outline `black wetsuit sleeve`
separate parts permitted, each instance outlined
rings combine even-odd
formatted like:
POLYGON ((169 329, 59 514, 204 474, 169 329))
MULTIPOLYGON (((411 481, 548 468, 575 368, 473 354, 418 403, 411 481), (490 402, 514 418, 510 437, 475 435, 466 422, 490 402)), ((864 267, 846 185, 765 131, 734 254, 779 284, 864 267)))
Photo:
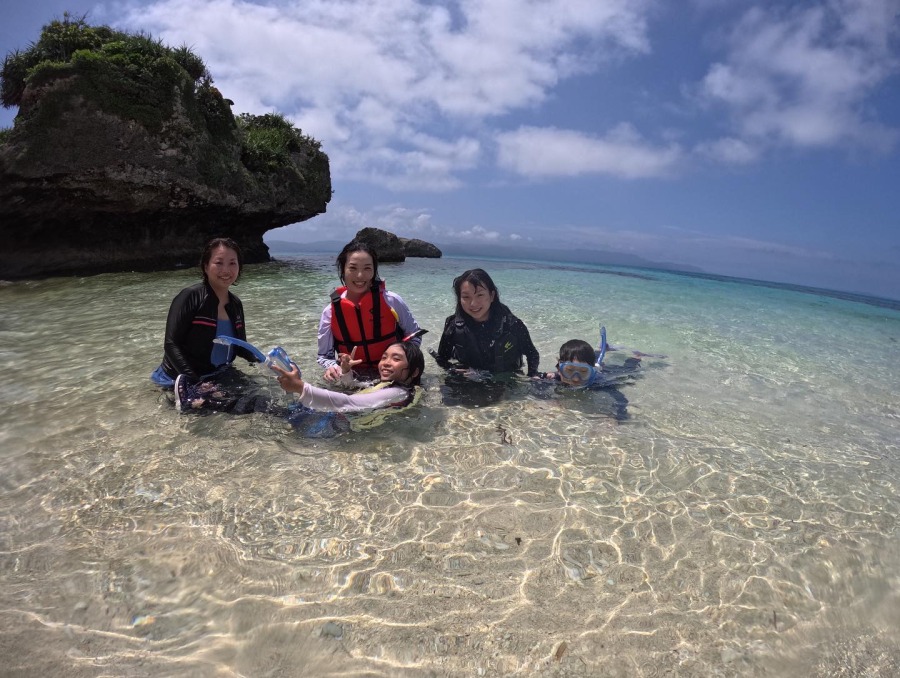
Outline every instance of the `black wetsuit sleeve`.
POLYGON ((184 374, 193 379, 199 379, 199 375, 195 371, 187 358, 184 350, 193 319, 199 307, 200 296, 191 288, 184 288, 173 300, 167 318, 164 340, 164 352, 168 363, 174 367, 178 374, 184 374))
POLYGON ((524 323, 516 317, 511 329, 521 353, 525 355, 527 363, 527 376, 537 376, 540 357, 538 351, 531 340, 530 335, 524 323))
POLYGON ((446 319, 443 332, 439 343, 439 347, 436 354, 432 354, 439 366, 445 368, 450 367, 450 362, 453 357, 453 328, 455 316, 450 316, 446 319))

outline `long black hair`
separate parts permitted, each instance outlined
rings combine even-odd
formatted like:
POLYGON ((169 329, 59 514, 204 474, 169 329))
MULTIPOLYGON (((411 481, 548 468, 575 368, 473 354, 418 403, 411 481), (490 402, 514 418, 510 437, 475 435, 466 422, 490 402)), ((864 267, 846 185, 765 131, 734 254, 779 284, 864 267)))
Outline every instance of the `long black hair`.
POLYGON ((487 272, 479 268, 467 270, 453 280, 453 287, 457 300, 456 313, 461 317, 465 317, 461 302, 461 285, 467 282, 475 288, 481 287, 494 294, 494 298, 491 305, 491 313, 500 305, 500 293, 494 282, 487 272))
POLYGON ((373 279, 373 286, 378 279, 378 258, 375 250, 369 243, 356 239, 345 245, 336 259, 336 265, 341 283, 346 284, 344 277, 344 270, 350 254, 357 252, 363 252, 370 255, 373 261, 374 272, 373 279))
POLYGON ((401 347, 405 354, 408 364, 408 373, 410 376, 404 384, 408 386, 416 386, 420 385, 425 365, 424 356, 419 346, 411 341, 404 341, 394 344, 401 347), (416 376, 412 378, 413 372, 417 372, 416 376))
POLYGON ((231 249, 236 253, 238 261, 239 271, 238 275, 232 284, 236 284, 242 270, 243 264, 243 257, 242 252, 237 242, 230 238, 224 237, 216 237, 209 241, 202 252, 200 262, 200 266, 204 282, 209 283, 207 274, 205 270, 211 259, 213 252, 220 247, 225 247, 231 249))
POLYGON ((567 340, 560 348, 559 353, 558 362, 579 362, 593 365, 596 361, 596 354, 594 349, 588 342, 578 339, 567 340))

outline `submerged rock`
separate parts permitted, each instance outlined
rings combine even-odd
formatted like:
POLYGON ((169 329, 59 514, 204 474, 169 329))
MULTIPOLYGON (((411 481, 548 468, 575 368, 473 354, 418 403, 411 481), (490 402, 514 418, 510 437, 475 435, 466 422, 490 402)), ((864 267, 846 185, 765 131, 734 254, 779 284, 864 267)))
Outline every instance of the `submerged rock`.
POLYGON ((344 636, 344 631, 342 626, 332 621, 328 621, 321 627, 321 636, 340 640, 344 636))

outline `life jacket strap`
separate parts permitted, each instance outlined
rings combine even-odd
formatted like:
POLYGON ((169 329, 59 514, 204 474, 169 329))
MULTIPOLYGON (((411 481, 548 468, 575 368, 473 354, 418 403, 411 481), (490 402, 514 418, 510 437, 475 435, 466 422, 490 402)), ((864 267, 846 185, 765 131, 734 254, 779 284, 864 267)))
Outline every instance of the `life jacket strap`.
POLYGON ((331 293, 332 309, 332 314, 337 322, 345 342, 349 342, 350 332, 340 304, 342 292, 338 289, 336 289, 331 293))

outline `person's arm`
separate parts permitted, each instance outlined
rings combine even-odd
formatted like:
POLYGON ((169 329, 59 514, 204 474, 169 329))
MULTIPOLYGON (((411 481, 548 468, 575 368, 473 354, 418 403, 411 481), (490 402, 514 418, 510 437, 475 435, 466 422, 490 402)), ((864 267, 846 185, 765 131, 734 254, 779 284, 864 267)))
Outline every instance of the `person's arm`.
POLYGON ((164 338, 164 352, 167 360, 176 370, 180 374, 184 374, 193 380, 198 380, 200 375, 198 375, 187 358, 183 350, 193 319, 198 307, 194 300, 198 298, 193 289, 189 287, 184 289, 173 299, 168 313, 164 338))
POLYGON ((323 377, 328 381, 334 381, 340 378, 341 374, 340 366, 335 356, 334 343, 334 339, 331 327, 332 311, 332 307, 329 303, 323 310, 320 320, 317 343, 318 349, 317 361, 320 366, 324 368, 324 372, 323 377))
POLYGON ((540 357, 538 351, 531 340, 530 335, 525 324, 518 317, 513 324, 513 332, 516 337, 519 349, 526 357, 527 365, 527 376, 532 377, 537 376, 540 357))
MULTIPOLYGON (((393 292, 387 291, 385 297, 390 307, 397 313, 398 323, 404 338, 417 332, 421 329, 408 307, 408 306, 400 296, 393 292)), ((421 337, 413 337, 410 341, 418 345, 421 343, 421 337)))
POLYGON ((347 412, 354 412, 375 409, 388 406, 404 398, 407 393, 400 387, 388 387, 365 393, 343 393, 316 387, 306 384, 299 398, 301 404, 316 410, 347 412))
POLYGON ((293 366, 290 372, 283 370, 277 366, 273 368, 279 373, 278 382, 285 391, 299 393, 299 400, 303 405, 316 410, 325 411, 353 412, 379 408, 387 406, 402 399, 406 394, 403 388, 391 386, 366 393, 355 393, 349 394, 311 386, 302 379, 297 367, 293 366))

